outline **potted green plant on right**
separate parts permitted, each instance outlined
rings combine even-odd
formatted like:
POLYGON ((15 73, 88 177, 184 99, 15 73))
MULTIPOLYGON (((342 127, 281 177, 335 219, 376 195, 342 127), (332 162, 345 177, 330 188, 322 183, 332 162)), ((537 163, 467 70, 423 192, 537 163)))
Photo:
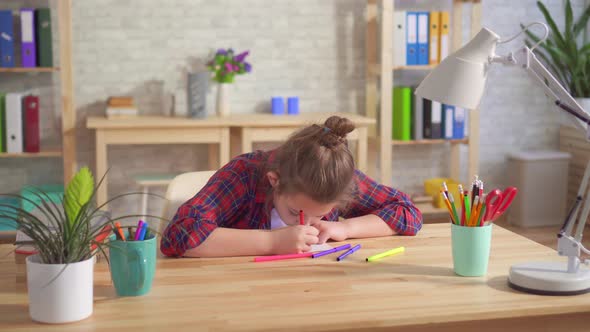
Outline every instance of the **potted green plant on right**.
MULTIPOLYGON (((574 21, 573 11, 570 0, 566 0, 564 8, 565 22, 563 32, 558 28, 553 18, 546 7, 542 2, 537 1, 537 5, 544 17, 550 29, 550 33, 546 41, 542 42, 534 51, 535 55, 548 67, 551 72, 585 110, 590 112, 590 44, 587 39, 587 25, 590 14, 590 6, 585 8, 577 21, 574 21)), ((540 37, 530 31, 526 31, 528 39, 524 42, 530 47, 539 41, 540 37)))

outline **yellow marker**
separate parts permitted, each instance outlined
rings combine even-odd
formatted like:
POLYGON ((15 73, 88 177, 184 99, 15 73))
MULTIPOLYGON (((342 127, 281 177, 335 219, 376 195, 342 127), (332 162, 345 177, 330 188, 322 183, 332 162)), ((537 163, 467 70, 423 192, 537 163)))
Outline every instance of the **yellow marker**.
POLYGON ((371 256, 367 258, 366 259, 367 262, 371 262, 382 258, 388 256, 394 255, 399 253, 403 253, 405 250, 405 248, 404 247, 397 247, 399 248, 392 249, 382 253, 371 256))

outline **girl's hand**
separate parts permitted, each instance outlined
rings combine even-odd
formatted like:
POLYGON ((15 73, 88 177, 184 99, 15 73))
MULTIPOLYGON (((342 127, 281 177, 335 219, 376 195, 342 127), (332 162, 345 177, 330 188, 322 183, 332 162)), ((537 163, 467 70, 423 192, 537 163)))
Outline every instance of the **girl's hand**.
POLYGON ((317 228, 305 225, 297 225, 295 226, 290 226, 277 229, 272 231, 272 243, 273 253, 278 254, 286 254, 301 253, 309 251, 311 249, 310 245, 318 243, 318 236, 319 232, 317 228))
POLYGON ((348 229, 346 224, 340 221, 336 222, 332 222, 320 220, 312 221, 311 226, 315 227, 319 232, 319 237, 318 244, 323 244, 329 239, 336 241, 342 241, 348 239, 348 229))

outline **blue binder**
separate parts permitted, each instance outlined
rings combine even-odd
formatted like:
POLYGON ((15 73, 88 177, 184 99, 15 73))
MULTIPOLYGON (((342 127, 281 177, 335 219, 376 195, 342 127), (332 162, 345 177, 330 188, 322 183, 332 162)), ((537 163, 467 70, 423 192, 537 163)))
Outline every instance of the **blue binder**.
POLYGON ((453 139, 462 139, 465 137, 464 132, 465 128, 466 110, 466 109, 459 107, 455 107, 454 117, 453 128, 453 139))
POLYGON ((430 18, 429 12, 417 12, 417 37, 418 35, 417 46, 418 51, 417 54, 417 65, 429 65, 429 29, 430 31, 429 16, 430 18))
POLYGON ((0 10, 0 67, 15 67, 14 54, 14 43, 13 24, 13 20, 12 11, 8 10, 0 10))
POLYGON ((406 33, 406 61, 407 65, 418 65, 418 18, 417 12, 407 12, 406 33))

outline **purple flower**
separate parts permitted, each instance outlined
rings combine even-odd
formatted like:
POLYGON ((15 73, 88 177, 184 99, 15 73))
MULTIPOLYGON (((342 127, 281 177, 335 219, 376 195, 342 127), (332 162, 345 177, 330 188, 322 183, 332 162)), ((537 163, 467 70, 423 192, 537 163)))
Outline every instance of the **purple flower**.
POLYGON ((232 72, 233 70, 233 65, 232 67, 231 63, 227 62, 225 63, 225 67, 228 73, 232 72))
POLYGON ((227 54, 226 50, 222 49, 218 49, 216 53, 216 55, 225 55, 227 54))
POLYGON ((249 63, 245 62, 247 63, 244 63, 244 68, 246 72, 251 72, 252 68, 252 67, 249 63))
POLYGON ((249 51, 244 51, 246 52, 243 52, 234 57, 234 60, 238 62, 243 62, 245 58, 249 53, 249 51))

